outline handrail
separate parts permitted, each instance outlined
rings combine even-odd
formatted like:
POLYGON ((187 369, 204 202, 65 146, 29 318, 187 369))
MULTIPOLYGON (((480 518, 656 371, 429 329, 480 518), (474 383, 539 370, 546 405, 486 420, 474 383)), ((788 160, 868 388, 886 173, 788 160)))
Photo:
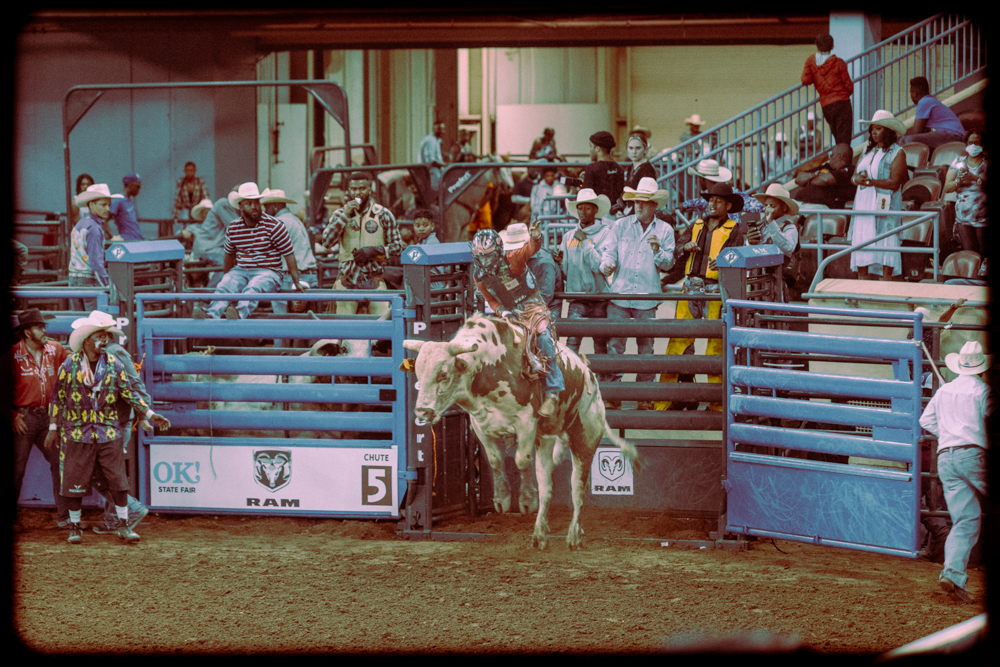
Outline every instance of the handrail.
MULTIPOLYGON (((820 281, 825 267, 833 261, 850 253, 884 239, 921 224, 927 220, 934 219, 933 273, 935 281, 937 280, 939 252, 938 232, 939 218, 939 211, 929 211, 921 213, 910 211, 887 211, 878 213, 879 217, 908 217, 916 215, 915 219, 907 223, 878 235, 864 242, 846 248, 820 261, 808 292, 813 292, 820 281)), ((831 210, 814 211, 820 215, 820 225, 817 233, 818 247, 817 254, 819 258, 822 251, 822 218, 823 214, 850 215, 872 215, 873 212, 835 209, 831 210)), ((880 252, 892 252, 901 253, 928 250, 923 248, 881 248, 880 252)))
MULTIPOLYGON (((737 180, 742 181, 741 191, 751 194, 769 182, 785 180, 800 165, 825 152, 824 148, 833 142, 813 87, 799 84, 667 150, 650 160, 659 173, 657 180, 676 199, 680 194, 697 190, 696 176, 687 175, 687 169, 702 159, 713 158, 732 169, 737 180), (772 129, 796 140, 786 143, 791 159, 785 158, 771 171, 767 162, 774 139, 768 134, 772 129), (801 128, 808 126, 806 112, 815 112, 815 130, 799 137, 801 128), (799 153, 803 138, 805 153, 799 153)), ((985 69, 985 47, 980 30, 969 21, 942 13, 931 17, 863 51, 846 62, 855 84, 854 109, 866 118, 878 108, 888 108, 898 116, 914 108, 907 96, 909 78, 924 72, 931 86, 931 94, 937 94, 965 81, 985 69), (909 62, 918 58, 922 64, 920 72, 909 62), (905 106, 897 108, 900 95, 906 97, 905 106), (946 47, 944 56, 937 55, 935 47, 946 47)), ((852 141, 865 131, 853 123, 852 141)))

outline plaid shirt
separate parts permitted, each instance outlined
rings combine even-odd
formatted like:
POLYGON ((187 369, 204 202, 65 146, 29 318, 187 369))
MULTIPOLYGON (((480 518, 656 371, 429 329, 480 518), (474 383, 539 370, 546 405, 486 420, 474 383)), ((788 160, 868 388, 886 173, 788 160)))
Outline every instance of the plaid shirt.
POLYGON ((351 285, 357 285, 363 280, 381 278, 383 271, 382 263, 377 260, 361 265, 356 264, 351 253, 356 248, 371 245, 383 245, 386 258, 397 256, 402 252, 403 248, 398 225, 390 210, 372 201, 364 213, 348 217, 341 208, 334 211, 329 221, 326 232, 329 236, 326 242, 328 248, 337 243, 341 243, 341 251, 339 255, 339 276, 351 285), (382 243, 353 242, 357 235, 361 235, 363 227, 369 239, 380 227, 382 243))
POLYGON ((194 179, 194 186, 187 185, 184 178, 179 179, 176 186, 177 190, 175 197, 173 208, 173 216, 178 218, 182 211, 188 211, 204 199, 211 199, 209 191, 202 178, 196 176, 194 179))
POLYGON ((145 416, 150 407, 143 398, 132 392, 129 387, 129 379, 122 361, 112 354, 106 352, 98 361, 94 370, 94 383, 91 388, 83 383, 84 372, 82 367, 83 351, 72 354, 60 367, 49 409, 50 423, 57 423, 60 427, 60 442, 64 445, 70 442, 86 442, 101 443, 110 442, 121 436, 122 429, 116 404, 120 398, 129 404, 137 413, 145 416))

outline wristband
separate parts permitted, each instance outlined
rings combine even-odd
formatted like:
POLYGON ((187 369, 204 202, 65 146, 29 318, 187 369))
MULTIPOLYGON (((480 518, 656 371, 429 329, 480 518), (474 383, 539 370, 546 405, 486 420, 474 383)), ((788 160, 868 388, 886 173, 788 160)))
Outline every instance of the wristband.
POLYGON ((50 431, 54 431, 58 430, 58 426, 55 424, 50 424, 48 430, 50 431))
POLYGON ((144 418, 149 419, 156 414, 155 413, 152 409, 147 409, 147 413, 146 413, 144 418))

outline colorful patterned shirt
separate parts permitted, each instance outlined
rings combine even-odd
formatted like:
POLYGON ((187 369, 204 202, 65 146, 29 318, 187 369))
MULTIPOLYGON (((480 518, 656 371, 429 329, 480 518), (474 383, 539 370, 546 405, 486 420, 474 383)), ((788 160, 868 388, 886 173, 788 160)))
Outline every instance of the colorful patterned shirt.
POLYGON ((209 191, 202 178, 196 176, 193 183, 186 183, 184 177, 179 179, 176 186, 177 189, 173 206, 173 216, 178 219, 181 213, 186 211, 190 217, 190 210, 201 201, 204 199, 211 199, 209 191))
POLYGON ((69 274, 86 277, 95 277, 101 285, 109 285, 109 279, 104 258, 104 237, 103 224, 87 211, 82 213, 80 219, 74 227, 71 233, 71 241, 69 274))
POLYGON ((83 351, 70 355, 60 367, 49 408, 50 423, 57 423, 60 427, 60 441, 64 446, 70 442, 106 443, 121 437, 122 429, 116 404, 119 398, 125 401, 139 414, 148 416, 150 407, 143 398, 132 392, 129 387, 129 379, 123 364, 114 354, 106 353, 99 358, 93 373, 94 381, 92 388, 84 384, 83 351))

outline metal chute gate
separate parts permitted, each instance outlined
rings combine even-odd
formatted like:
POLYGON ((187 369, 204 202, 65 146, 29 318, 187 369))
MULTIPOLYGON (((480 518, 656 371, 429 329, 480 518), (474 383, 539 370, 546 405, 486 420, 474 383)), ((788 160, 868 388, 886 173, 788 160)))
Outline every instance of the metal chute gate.
POLYGON ((736 534, 763 536, 916 558, 919 551, 920 479, 921 352, 918 343, 922 336, 921 316, 913 313, 829 308, 729 300, 726 312, 726 389, 728 406, 726 428, 726 530, 736 534), (913 340, 849 337, 759 328, 758 313, 856 317, 912 322, 913 340), (795 370, 782 356, 879 364, 891 366, 891 378, 864 377, 857 374, 837 374, 795 370))

